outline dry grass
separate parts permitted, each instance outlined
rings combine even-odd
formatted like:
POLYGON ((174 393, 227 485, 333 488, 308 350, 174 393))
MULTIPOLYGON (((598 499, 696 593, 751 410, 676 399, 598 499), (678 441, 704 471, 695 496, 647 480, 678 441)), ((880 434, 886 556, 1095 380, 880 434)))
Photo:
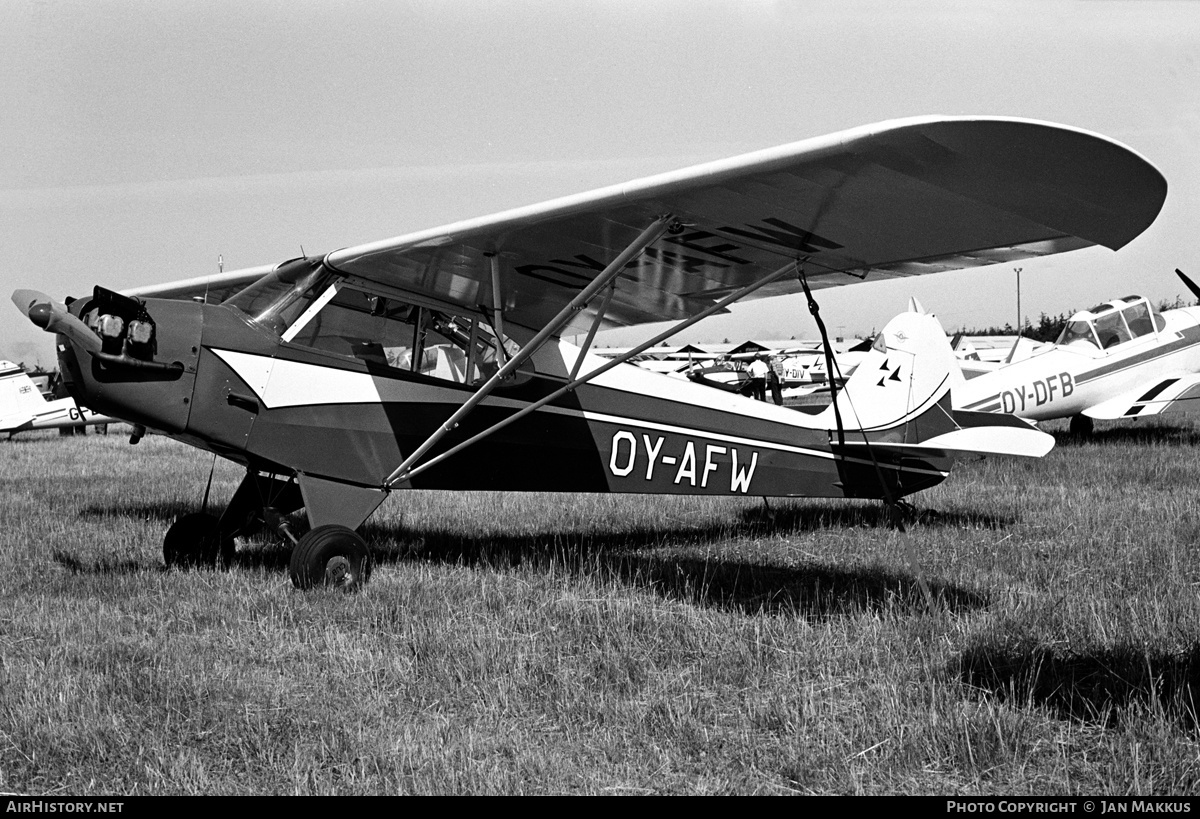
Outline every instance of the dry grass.
MULTIPOLYGON (((1188 427, 1109 427, 1087 445, 1065 441, 1041 462, 989 459, 960 466, 945 485, 913 498, 925 512, 907 535, 895 532, 875 504, 731 499, 416 492, 394 495, 364 530, 378 560, 371 584, 359 595, 296 592, 286 576, 287 552, 272 543, 244 544, 233 572, 174 573, 162 570, 161 536, 175 515, 198 509, 211 462, 196 451, 163 439, 21 437, 0 446, 0 791, 27 793, 643 793, 1192 794, 1200 781, 1195 700, 1200 692, 1200 510, 1200 438, 1188 427), (925 607, 912 554, 937 599, 935 611, 925 607)), ((218 463, 212 497, 223 503, 241 475, 218 463)))

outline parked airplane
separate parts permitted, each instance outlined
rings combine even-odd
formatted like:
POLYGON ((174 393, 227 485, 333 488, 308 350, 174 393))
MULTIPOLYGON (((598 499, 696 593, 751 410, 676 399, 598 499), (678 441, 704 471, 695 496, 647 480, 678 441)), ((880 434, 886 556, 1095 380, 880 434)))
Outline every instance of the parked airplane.
MULTIPOLYGON (((1077 435, 1091 434, 1094 419, 1142 418, 1172 411, 1200 408, 1193 404, 1200 395, 1200 308, 1187 307, 1158 312, 1148 300, 1138 295, 1112 300, 1073 315, 1055 343, 1025 358, 968 379, 955 393, 955 406, 970 410, 1007 413, 1034 421, 1070 417, 1070 431, 1077 435)), ((1180 271, 1176 271, 1193 293, 1200 297, 1200 289, 1180 271)))
POLYGON ((1164 177, 1140 155, 1099 135, 1044 123, 1009 119, 915 118, 859 128, 530 206, 251 271, 120 294, 101 287, 65 306, 36 291, 17 291, 12 299, 35 324, 58 335, 61 367, 74 394, 86 403, 245 465, 247 475, 222 516, 185 515, 167 531, 163 554, 169 567, 228 560, 237 534, 254 521, 303 508, 313 529, 294 541, 290 570, 295 586, 358 586, 370 574, 370 552, 355 530, 393 490, 424 488, 876 498, 889 502, 944 480, 957 453, 1045 454, 1052 439, 1018 418, 952 410, 948 388, 954 361, 945 337, 918 316, 900 318, 875 341, 875 352, 825 411, 809 415, 640 370, 624 361, 740 299, 804 292, 826 287, 1011 261, 1096 245, 1119 249, 1152 224, 1166 196, 1164 177), (676 323, 622 357, 606 361, 589 351, 599 328, 664 321, 676 323), (218 305, 180 298, 239 286, 245 288, 218 305), (586 332, 582 347, 563 340, 586 332))
POLYGON ((100 414, 80 405, 71 397, 49 400, 43 396, 27 373, 11 361, 0 361, 0 434, 7 433, 10 439, 19 432, 56 428, 68 428, 112 423, 116 423, 117 419, 100 414))

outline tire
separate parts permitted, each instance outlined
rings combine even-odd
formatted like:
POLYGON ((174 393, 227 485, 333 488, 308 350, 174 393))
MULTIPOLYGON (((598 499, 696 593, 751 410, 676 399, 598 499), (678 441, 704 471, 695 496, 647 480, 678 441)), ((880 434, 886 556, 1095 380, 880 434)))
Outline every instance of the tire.
POLYGON ((290 574, 295 587, 304 590, 320 587, 335 588, 345 591, 355 591, 365 585, 369 578, 372 567, 370 552, 365 541, 352 530, 344 526, 333 524, 327 524, 313 529, 300 538, 293 550, 290 562, 290 574))
POLYGON ((222 536, 217 517, 204 513, 191 513, 178 518, 169 529, 164 537, 163 550, 164 560, 168 569, 227 568, 232 561, 234 546, 233 538, 222 536))
POLYGON ((1069 429, 1070 435, 1074 438, 1087 438, 1091 436, 1093 432, 1094 426, 1093 420, 1089 417, 1082 415, 1071 416, 1069 429))

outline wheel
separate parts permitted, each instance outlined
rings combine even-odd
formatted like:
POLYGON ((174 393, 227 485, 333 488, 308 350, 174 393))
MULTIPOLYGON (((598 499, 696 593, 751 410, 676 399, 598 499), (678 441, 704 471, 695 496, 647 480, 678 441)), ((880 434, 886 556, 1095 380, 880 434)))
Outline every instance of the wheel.
POLYGON ((1077 438, 1083 438, 1088 437, 1093 433, 1094 425, 1092 418, 1082 415, 1071 416, 1069 430, 1071 436, 1077 438))
POLYGON ((167 567, 180 569, 226 567, 232 562, 234 543, 232 538, 222 536, 216 516, 204 513, 191 513, 178 518, 169 529, 164 538, 163 549, 164 559, 167 567))
POLYGON ((368 581, 372 567, 369 549, 365 541, 352 530, 344 526, 333 524, 327 524, 313 529, 300 538, 293 550, 290 563, 290 572, 293 583, 298 589, 307 589, 322 586, 351 591, 359 589, 368 581))

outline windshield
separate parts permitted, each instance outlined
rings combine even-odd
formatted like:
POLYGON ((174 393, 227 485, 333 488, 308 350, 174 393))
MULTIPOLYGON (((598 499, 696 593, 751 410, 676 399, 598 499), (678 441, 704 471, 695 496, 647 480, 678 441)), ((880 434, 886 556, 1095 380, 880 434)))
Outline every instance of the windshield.
POLYGON ((1069 322, 1056 343, 1060 345, 1090 345, 1095 348, 1099 347, 1090 322, 1085 320, 1077 319, 1069 322))
POLYGON ((292 321, 303 312, 312 301, 334 277, 334 273, 323 266, 319 258, 302 258, 285 262, 273 271, 222 303, 231 306, 246 314, 253 322, 277 334, 281 334, 292 321))

